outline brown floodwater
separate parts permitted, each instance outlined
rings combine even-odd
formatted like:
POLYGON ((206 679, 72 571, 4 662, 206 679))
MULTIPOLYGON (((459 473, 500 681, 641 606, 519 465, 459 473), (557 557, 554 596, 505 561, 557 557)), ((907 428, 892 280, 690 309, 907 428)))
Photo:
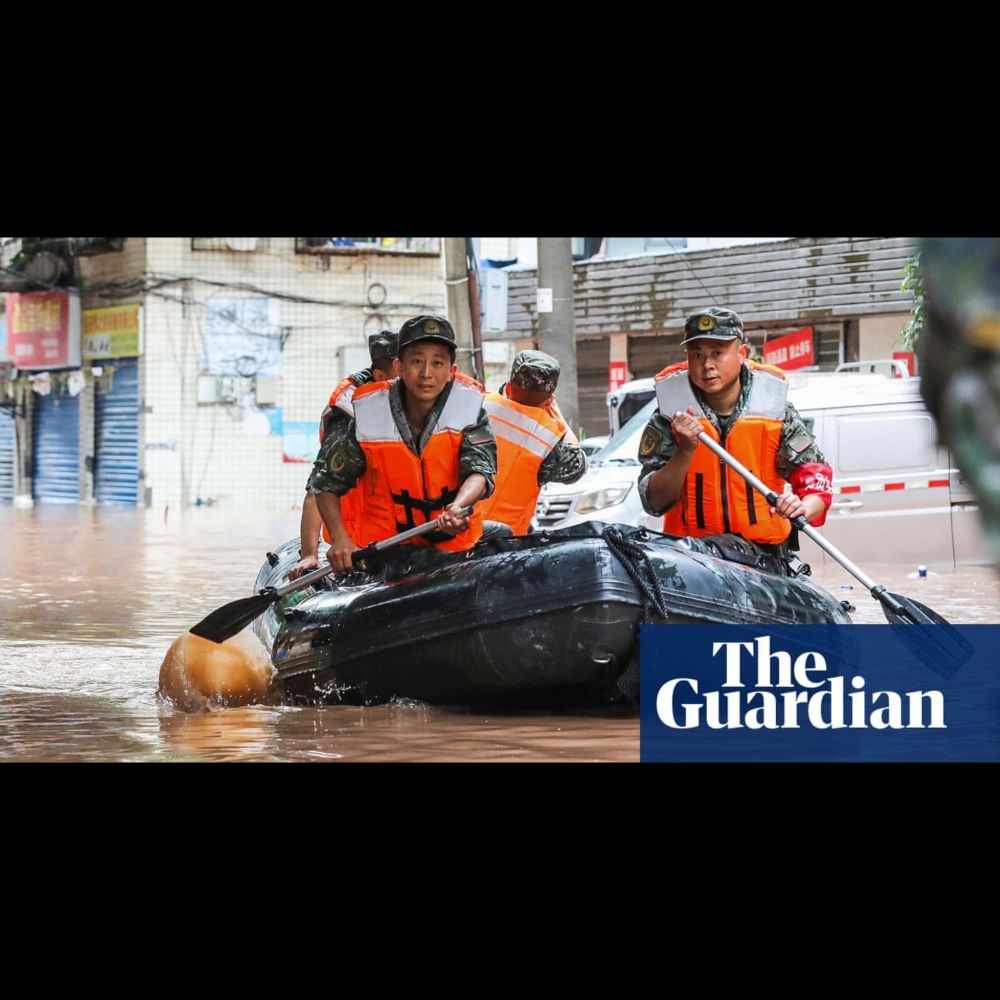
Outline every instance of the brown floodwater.
MULTIPOLYGON (((616 710, 568 715, 519 715, 448 711, 406 701, 373 707, 326 707, 254 706, 191 714, 180 712, 156 696, 159 667, 171 642, 215 607, 248 594, 267 550, 297 534, 299 513, 293 510, 270 513, 214 507, 165 512, 102 507, 40 506, 27 511, 0 504, 0 639, 0 760, 23 761, 638 761, 640 724, 634 711, 616 710)), ((848 552, 874 579, 926 604, 956 623, 1000 622, 1000 581, 988 567, 936 570, 919 579, 915 566, 883 566, 848 552)), ((883 622, 880 608, 846 572, 833 565, 813 577, 837 597, 855 602, 857 622, 883 622)))

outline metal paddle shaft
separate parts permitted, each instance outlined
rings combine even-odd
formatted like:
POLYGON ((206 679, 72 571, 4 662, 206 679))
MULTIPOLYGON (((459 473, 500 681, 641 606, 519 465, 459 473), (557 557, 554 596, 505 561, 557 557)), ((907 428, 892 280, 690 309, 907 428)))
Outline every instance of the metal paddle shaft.
MULTIPOLYGON (((941 676, 949 679, 972 655, 975 651, 965 638, 946 619, 919 602, 891 592, 874 581, 807 522, 803 516, 790 519, 796 527, 810 538, 866 587, 874 598, 879 601, 889 624, 932 625, 936 628, 900 632, 905 642, 912 652, 941 676)), ((779 496, 703 431, 697 437, 703 443, 767 499, 771 506, 776 505, 779 496)))
MULTIPOLYGON (((190 629, 192 634, 220 643, 236 634, 261 614, 273 603, 290 593, 305 588, 334 573, 332 565, 312 571, 279 588, 269 587, 262 589, 259 594, 234 601, 217 609, 190 629)), ((439 518, 359 549, 352 553, 352 561, 357 565, 367 557, 417 537, 431 533, 439 528, 439 518)), ((474 507, 468 506, 460 510, 463 516, 470 516, 474 507)))
MULTIPOLYGON (((431 532, 437 527, 439 521, 435 520, 413 527, 384 540, 372 543, 367 546, 352 553, 352 561, 356 565, 364 561, 366 557, 431 532)), ((334 572, 332 567, 328 566, 310 572, 280 588, 264 588, 268 591, 273 589, 275 597, 279 598, 324 578, 334 572)), ((472 505, 462 509, 463 516, 469 516, 473 510, 472 505)))
MULTIPOLYGON (((814 541, 837 561, 872 593, 885 590, 838 550, 807 522, 803 516, 791 519, 794 525, 814 541)), ((751 472, 733 456, 704 432, 700 432, 699 439, 765 497, 770 505, 774 506, 780 497, 751 472)), ((903 613, 903 608, 895 609, 897 613, 903 613)))

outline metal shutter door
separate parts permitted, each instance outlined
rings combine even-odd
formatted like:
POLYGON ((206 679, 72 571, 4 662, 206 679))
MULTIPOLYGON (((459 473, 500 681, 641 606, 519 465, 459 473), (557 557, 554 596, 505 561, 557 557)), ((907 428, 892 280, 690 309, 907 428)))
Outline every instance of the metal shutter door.
POLYGON ((98 393, 95 398, 95 498, 100 503, 136 504, 138 476, 138 420, 139 408, 137 359, 124 359, 113 362, 114 369, 111 392, 98 393))
POLYGON ((79 397, 52 394, 36 397, 34 411, 34 449, 33 495, 35 499, 45 502, 66 503, 79 502, 79 397))
POLYGON ((15 424, 12 407, 0 407, 0 500, 12 500, 14 489, 14 444, 15 424))

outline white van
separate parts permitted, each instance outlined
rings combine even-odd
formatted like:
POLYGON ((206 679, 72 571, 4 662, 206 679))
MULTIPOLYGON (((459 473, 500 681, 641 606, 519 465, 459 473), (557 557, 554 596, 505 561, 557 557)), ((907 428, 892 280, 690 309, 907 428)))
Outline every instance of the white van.
MULTIPOLYGON (((834 498, 822 533, 846 554, 875 561, 957 565, 986 564, 988 559, 973 498, 945 446, 939 443, 936 426, 919 393, 919 379, 857 374, 812 375, 793 380, 788 397, 808 421, 826 458, 834 470, 834 498)), ((818 565, 828 558, 812 541, 802 538, 802 559, 818 565)))
MULTIPOLYGON (((989 563, 971 495, 945 449, 937 443, 936 428, 919 395, 919 379, 855 373, 790 373, 789 397, 811 429, 834 472, 834 500, 822 533, 848 556, 857 560, 956 565, 989 563)), ((657 404, 651 398, 611 437, 607 446, 591 458, 589 471, 575 485, 549 484, 540 493, 535 520, 536 527, 564 527, 587 520, 644 525, 659 530, 663 520, 644 513, 636 485, 641 467, 636 457, 642 432, 657 404)), ((802 558, 819 567, 828 557, 807 538, 802 539, 802 558)), ((619 398, 619 413, 637 394, 633 391, 619 398)))

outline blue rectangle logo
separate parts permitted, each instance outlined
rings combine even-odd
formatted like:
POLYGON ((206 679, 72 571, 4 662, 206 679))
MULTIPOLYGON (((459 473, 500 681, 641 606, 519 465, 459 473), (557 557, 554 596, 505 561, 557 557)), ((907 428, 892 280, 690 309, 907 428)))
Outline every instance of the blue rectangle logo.
POLYGON ((641 630, 641 760, 647 761, 1000 761, 1000 625, 935 626, 929 625, 642 625, 641 630))

